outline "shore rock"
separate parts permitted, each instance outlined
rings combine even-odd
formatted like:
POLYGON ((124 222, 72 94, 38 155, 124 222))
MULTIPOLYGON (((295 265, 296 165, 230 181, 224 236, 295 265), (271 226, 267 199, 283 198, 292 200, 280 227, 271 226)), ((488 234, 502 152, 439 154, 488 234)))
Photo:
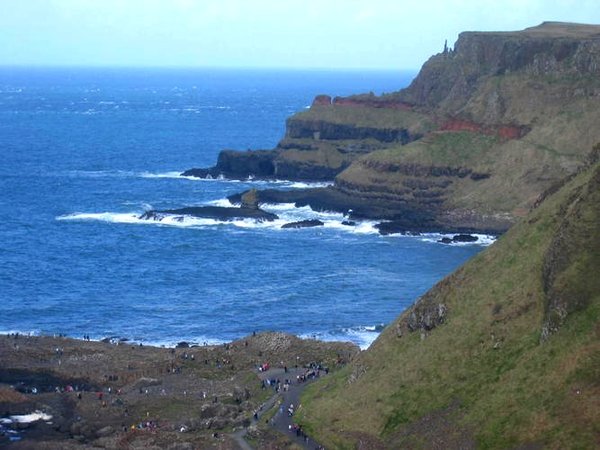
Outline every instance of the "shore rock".
POLYGON ((438 241, 438 242, 446 244, 461 243, 465 243, 476 242, 478 241, 478 237, 470 235, 471 234, 459 234, 452 237, 453 238, 444 237, 438 241))
POLYGON ((257 208, 237 207, 199 206, 201 207, 189 207, 177 209, 165 210, 151 210, 142 214, 139 218, 143 220, 150 220, 161 221, 167 216, 176 216, 179 221, 183 220, 183 216, 191 216, 201 218, 215 219, 221 221, 230 221, 238 219, 254 219, 260 221, 272 221, 278 218, 277 214, 270 213, 257 208))
POLYGON ((305 228, 322 226, 325 224, 321 221, 316 219, 311 219, 307 220, 304 220, 295 222, 287 223, 281 226, 282 229, 299 228, 305 228))

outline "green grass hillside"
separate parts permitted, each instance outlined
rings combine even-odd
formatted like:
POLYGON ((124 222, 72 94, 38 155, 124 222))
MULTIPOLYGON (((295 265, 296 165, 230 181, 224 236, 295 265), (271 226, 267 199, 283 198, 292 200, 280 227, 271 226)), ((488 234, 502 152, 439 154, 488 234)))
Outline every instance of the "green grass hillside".
POLYGON ((303 400, 300 419, 304 426, 329 448, 597 448, 600 441, 600 238, 600 163, 596 162, 568 182, 510 230, 496 243, 439 283, 386 328, 378 340, 343 371, 308 388, 303 400))
POLYGON ((419 133, 424 134, 435 129, 435 125, 432 120, 427 115, 416 112, 382 108, 378 108, 355 106, 350 107, 345 106, 330 105, 326 106, 317 105, 298 113, 293 116, 293 120, 304 121, 321 121, 334 124, 344 124, 359 127, 386 128, 405 128, 416 134, 419 133))

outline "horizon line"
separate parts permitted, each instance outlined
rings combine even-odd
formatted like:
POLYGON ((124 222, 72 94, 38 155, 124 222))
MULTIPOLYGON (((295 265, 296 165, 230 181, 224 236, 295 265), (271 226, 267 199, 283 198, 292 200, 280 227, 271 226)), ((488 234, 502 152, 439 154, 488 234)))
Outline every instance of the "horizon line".
POLYGON ((153 65, 91 64, 8 64, 0 63, 0 69, 104 69, 113 70, 117 69, 134 70, 240 70, 257 71, 261 70, 284 71, 296 71, 333 72, 337 71, 368 72, 418 72, 420 68, 360 67, 310 67, 288 66, 230 66, 208 65, 153 65))

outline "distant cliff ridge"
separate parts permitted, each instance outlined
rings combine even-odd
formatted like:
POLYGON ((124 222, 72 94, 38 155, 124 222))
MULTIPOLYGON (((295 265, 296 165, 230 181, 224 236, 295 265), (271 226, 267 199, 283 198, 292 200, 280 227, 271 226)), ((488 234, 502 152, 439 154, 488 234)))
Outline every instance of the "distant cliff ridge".
POLYGON ((552 22, 546 22, 539 26, 516 32, 465 32, 460 34, 454 49, 431 57, 424 65, 419 75, 408 88, 399 93, 398 99, 412 105, 440 108, 456 114, 458 108, 464 107, 475 93, 482 78, 509 75, 515 72, 534 77, 596 76, 600 74, 600 27, 595 25, 581 25, 552 22))
POLYGON ((335 179, 336 198, 348 197, 337 208, 342 211, 354 202, 361 205, 378 204, 373 210, 361 209, 366 216, 381 218, 381 204, 387 202, 393 206, 384 217, 402 222, 402 204, 407 211, 426 210, 432 226, 442 229, 504 230, 533 205, 539 195, 555 182, 577 170, 600 136, 600 26, 547 22, 536 27, 514 32, 464 32, 453 47, 431 57, 407 89, 380 96, 366 94, 344 97, 316 96, 310 108, 287 119, 285 136, 274 150, 269 151, 224 153, 215 167, 187 173, 240 178, 249 176, 318 180, 335 179))

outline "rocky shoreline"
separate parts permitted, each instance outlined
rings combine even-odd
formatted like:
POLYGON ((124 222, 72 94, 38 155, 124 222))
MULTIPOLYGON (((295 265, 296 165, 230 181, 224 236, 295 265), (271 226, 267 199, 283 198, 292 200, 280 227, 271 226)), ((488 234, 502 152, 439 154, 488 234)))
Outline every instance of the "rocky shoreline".
POLYGON ((265 442, 281 440, 281 436, 255 419, 269 412, 264 404, 279 393, 265 379, 289 378, 292 385, 297 383, 296 375, 317 371, 318 376, 341 368, 359 353, 358 347, 349 343, 328 343, 312 340, 304 340, 282 333, 258 333, 236 341, 220 345, 191 345, 182 343, 175 348, 163 348, 125 343, 117 339, 102 341, 78 340, 64 337, 26 336, 16 334, 0 336, 0 353, 2 360, 0 371, 0 445, 10 448, 105 448, 134 447, 142 444, 159 448, 238 448, 233 435, 236 430, 249 430, 256 439, 265 442))
POLYGON ((181 175, 205 178, 255 179, 334 182, 332 187, 296 193, 265 191, 259 193, 262 202, 290 201, 316 209, 351 213, 351 217, 390 222, 380 228, 383 233, 436 231, 455 233, 502 234, 532 208, 543 192, 584 165, 590 148, 600 140, 599 128, 592 126, 600 121, 600 111, 596 106, 600 94, 598 50, 600 46, 598 26, 550 22, 535 27, 508 33, 461 33, 454 47, 432 56, 409 86, 396 92, 383 95, 363 94, 344 97, 316 96, 311 107, 287 118, 285 135, 274 149, 244 151, 222 150, 214 167, 189 169, 181 175))

